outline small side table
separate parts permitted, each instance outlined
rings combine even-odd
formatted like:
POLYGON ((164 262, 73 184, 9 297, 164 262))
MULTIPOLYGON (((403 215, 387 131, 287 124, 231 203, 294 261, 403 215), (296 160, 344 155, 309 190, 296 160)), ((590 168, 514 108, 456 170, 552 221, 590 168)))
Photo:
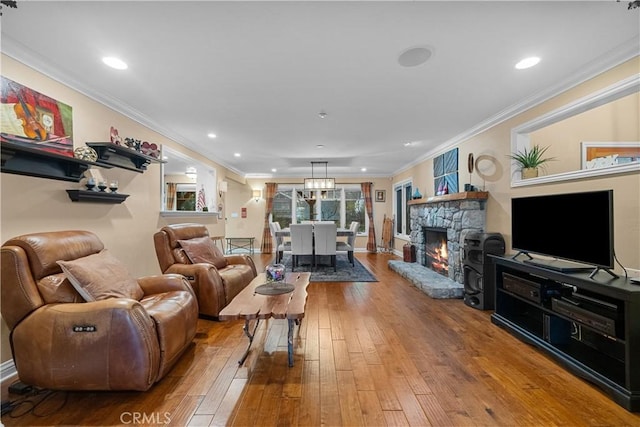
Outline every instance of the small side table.
POLYGON ((255 237, 226 237, 227 245, 227 254, 233 254, 235 249, 241 249, 248 250, 250 254, 254 255, 254 243, 255 237))

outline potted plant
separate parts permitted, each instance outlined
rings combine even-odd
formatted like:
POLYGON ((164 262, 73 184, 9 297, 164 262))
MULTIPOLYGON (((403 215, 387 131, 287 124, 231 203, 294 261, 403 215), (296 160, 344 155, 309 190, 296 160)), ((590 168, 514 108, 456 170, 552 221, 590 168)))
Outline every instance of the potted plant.
POLYGON ((548 150, 549 146, 542 148, 536 144, 529 151, 526 147, 523 150, 509 156, 512 159, 516 161, 520 170, 522 175, 522 179, 532 178, 538 176, 538 168, 542 166, 547 162, 556 159, 553 157, 543 157, 544 153, 548 150))

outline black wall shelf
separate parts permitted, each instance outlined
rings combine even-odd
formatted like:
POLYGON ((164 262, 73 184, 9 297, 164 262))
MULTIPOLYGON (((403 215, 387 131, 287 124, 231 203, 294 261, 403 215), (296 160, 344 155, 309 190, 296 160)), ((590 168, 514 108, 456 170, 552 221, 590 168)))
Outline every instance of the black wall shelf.
POLYGON ((140 153, 125 146, 114 144, 110 142, 87 142, 86 145, 94 149, 98 155, 98 160, 96 161, 99 165, 107 168, 116 167, 125 169, 141 173, 145 171, 150 163, 166 163, 157 158, 140 153))
POLYGON ((117 193, 110 193, 98 191, 80 190, 66 190, 68 194, 70 199, 74 202, 84 202, 105 203, 118 204, 124 202, 129 195, 125 194, 117 193))
POLYGON ((78 182, 82 179, 83 174, 93 163, 82 160, 72 157, 54 153, 39 148, 31 147, 16 143, 3 141, 0 143, 1 149, 1 172, 6 173, 73 182, 78 182))

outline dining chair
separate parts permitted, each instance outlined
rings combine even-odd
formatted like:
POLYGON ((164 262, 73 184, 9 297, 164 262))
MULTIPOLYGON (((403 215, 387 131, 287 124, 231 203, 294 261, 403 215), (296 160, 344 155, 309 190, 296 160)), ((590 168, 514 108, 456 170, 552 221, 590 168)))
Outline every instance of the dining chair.
POLYGON ((277 222, 271 222, 269 223, 274 243, 276 258, 275 262, 279 264, 282 260, 285 252, 291 252, 291 241, 285 241, 284 237, 276 235, 276 233, 281 230, 280 224, 277 222))
POLYGON ((352 221, 349 228, 352 233, 348 236, 346 241, 338 241, 336 244, 336 251, 342 253, 346 253, 349 261, 353 267, 355 266, 354 255, 355 244, 355 240, 359 226, 359 221, 352 221))
POLYGON ((315 264, 313 248, 313 224, 290 224, 291 244, 292 266, 292 272, 297 266, 299 256, 312 256, 312 266, 315 264))
POLYGON ((336 260, 337 238, 337 227, 335 223, 316 223, 313 230, 314 236, 314 268, 319 256, 331 256, 331 264, 335 272, 336 270, 336 260))

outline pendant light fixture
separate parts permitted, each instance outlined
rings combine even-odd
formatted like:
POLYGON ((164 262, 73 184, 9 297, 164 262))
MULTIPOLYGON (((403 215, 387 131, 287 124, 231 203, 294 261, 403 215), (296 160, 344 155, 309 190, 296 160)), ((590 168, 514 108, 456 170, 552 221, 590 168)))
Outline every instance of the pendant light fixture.
POLYGON ((335 178, 328 178, 327 174, 328 162, 326 161, 311 161, 312 174, 312 178, 304 178, 304 190, 326 190, 335 189, 335 178), (316 178, 314 173, 314 169, 316 165, 321 165, 324 164, 325 168, 325 178, 316 178))

